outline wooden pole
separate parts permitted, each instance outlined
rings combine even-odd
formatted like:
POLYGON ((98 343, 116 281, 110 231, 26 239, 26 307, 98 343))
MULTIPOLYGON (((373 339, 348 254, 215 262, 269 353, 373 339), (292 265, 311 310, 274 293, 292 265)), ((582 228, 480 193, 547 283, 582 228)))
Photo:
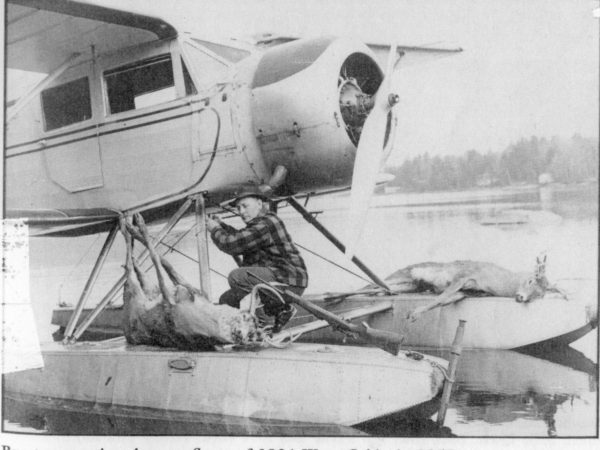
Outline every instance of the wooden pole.
MULTIPOLYGON (((301 214, 303 218, 315 227, 319 231, 342 252, 345 252, 346 248, 342 243, 301 205, 292 197, 288 197, 287 200, 289 204, 301 214)), ((351 261, 358 267, 374 282, 383 288, 388 292, 392 291, 383 280, 382 280, 373 272, 360 260, 357 257, 353 256, 351 261)))
POLYGON ((199 193, 195 198, 196 233, 200 285, 200 289, 209 300, 212 300, 211 289, 210 269, 209 260, 209 253, 207 241, 208 237, 206 225, 206 213, 204 195, 199 193))
POLYGON ((440 408, 438 412, 437 423, 439 427, 443 426, 447 409, 455 379, 455 375, 458 361, 462 351, 462 342, 464 334, 465 320, 459 320, 459 324, 456 330, 455 338, 454 339, 451 350, 451 356, 448 368, 448 374, 444 385, 440 408))

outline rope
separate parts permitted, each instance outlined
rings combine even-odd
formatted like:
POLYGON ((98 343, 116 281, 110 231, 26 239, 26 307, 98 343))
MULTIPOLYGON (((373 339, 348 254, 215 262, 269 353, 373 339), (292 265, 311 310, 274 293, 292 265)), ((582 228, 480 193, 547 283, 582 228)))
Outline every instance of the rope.
POLYGON ((296 242, 295 244, 299 247, 318 257, 331 264, 345 271, 370 284, 373 284, 372 280, 367 279, 360 275, 354 272, 323 256, 319 254, 296 242))
MULTIPOLYGON (((337 267, 342 270, 347 272, 364 281, 372 285, 372 281, 342 266, 335 262, 300 244, 295 241, 295 245, 312 254, 337 267)), ((225 206, 226 205, 220 205, 222 210, 230 213, 234 216, 239 216, 239 214, 234 210, 225 206)), ((308 196, 307 199, 308 202, 308 196)))
MULTIPOLYGON (((181 233, 179 237, 172 243, 168 245, 171 247, 172 251, 176 245, 195 227, 195 224, 192 225, 192 226, 188 228, 188 230, 183 233, 181 233)), ((167 244, 164 244, 161 240, 161 244, 165 245, 167 244)))
MULTIPOLYGON (((199 261, 174 247, 197 225, 194 224, 186 231, 180 234, 175 240, 175 242, 168 244, 163 241, 159 242, 160 245, 167 247, 168 251, 167 251, 161 255, 164 256, 170 252, 174 252, 179 254, 183 256, 196 263, 200 262, 199 261)), ((145 274, 152 270, 153 266, 154 265, 150 264, 143 270, 145 274)), ((210 269, 211 271, 220 276, 227 279, 227 276, 211 268, 210 269)), ((110 301, 109 304, 110 305, 114 304, 116 297, 110 301)))
MULTIPOLYGON (((256 323, 258 323, 258 319, 255 314, 256 309, 260 306, 260 300, 259 293, 261 290, 266 291, 273 295, 285 305, 285 302, 279 291, 267 284, 263 283, 258 284, 253 286, 251 291, 250 312, 251 316, 254 318, 256 323)), ((272 347, 281 349, 286 348, 301 336, 302 332, 293 336, 289 335, 278 338, 271 338, 266 331, 263 335, 263 346, 268 347, 272 347), (289 341, 285 339, 289 337, 289 341)), ((271 326, 267 326, 262 329, 264 331, 271 326)))
POLYGON ((276 289, 269 285, 264 283, 260 283, 255 285, 254 285, 251 291, 251 296, 250 311, 253 316, 255 310, 258 306, 261 299, 258 297, 258 293, 261 289, 272 293, 284 306, 286 303, 281 295, 276 289))
POLYGON ((289 334, 280 338, 272 338, 268 336, 264 338, 264 342, 269 346, 281 349, 289 347, 292 343, 300 337, 304 333, 299 333, 293 336, 289 334), (289 340, 285 340, 285 339, 289 337, 289 340))
MULTIPOLYGON (((173 243, 168 244, 163 241, 159 242, 159 244, 167 248, 169 251, 163 253, 163 256, 169 253, 175 252, 182 256, 183 256, 192 261, 199 264, 198 260, 179 250, 175 247, 192 229, 196 227, 196 224, 191 225, 186 231, 182 233, 177 237, 173 243)), ((227 276, 211 268, 209 268, 212 272, 226 279, 227 279, 227 276)), ((152 269, 152 265, 148 266, 145 270, 146 273, 152 269)))
POLYGON ((449 377, 448 372, 448 370, 438 363, 428 359, 426 358, 424 359, 434 367, 439 369, 444 377, 445 380, 454 383, 456 380, 449 377))
MULTIPOLYGON (((200 262, 196 259, 177 249, 176 248, 162 242, 160 244, 170 249, 171 252, 174 252, 179 254, 196 263, 200 262)), ((212 272, 226 279, 228 278, 227 276, 221 273, 214 269, 210 268, 209 268, 212 272)))

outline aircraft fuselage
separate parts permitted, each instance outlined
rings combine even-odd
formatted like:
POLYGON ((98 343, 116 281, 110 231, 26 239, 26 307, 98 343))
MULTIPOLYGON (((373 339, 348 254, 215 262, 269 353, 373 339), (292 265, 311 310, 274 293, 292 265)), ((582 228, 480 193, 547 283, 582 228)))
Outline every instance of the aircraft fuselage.
MULTIPOLYGON (((357 142, 361 127, 357 98, 373 96, 382 80, 381 71, 365 45, 346 39, 324 38, 296 41, 249 55, 182 36, 152 42, 97 55, 91 46, 89 54, 80 56, 25 106, 7 125, 5 156, 6 168, 6 209, 9 214, 27 216, 40 211, 51 211, 69 215, 76 211, 122 211, 160 207, 195 192, 207 192, 210 202, 222 201, 242 182, 264 183, 277 165, 283 165, 288 171, 286 190, 293 193, 312 192, 350 185, 357 142)), ((382 158, 381 150, 375 150, 374 157, 382 158)))

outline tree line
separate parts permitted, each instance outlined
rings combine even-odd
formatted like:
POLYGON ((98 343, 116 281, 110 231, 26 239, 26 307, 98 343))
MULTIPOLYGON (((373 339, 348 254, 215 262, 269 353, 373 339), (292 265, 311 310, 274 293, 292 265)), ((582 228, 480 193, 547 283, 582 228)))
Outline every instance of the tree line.
POLYGON ((461 155, 432 156, 427 153, 405 160, 401 165, 388 167, 385 171, 394 175, 395 179, 390 182, 389 186, 397 186, 407 191, 457 190, 478 187, 503 186, 553 181, 565 183, 580 182, 598 178, 599 163, 598 152, 598 138, 585 138, 577 134, 568 139, 553 137, 549 139, 534 136, 511 143, 504 151, 482 153, 472 149, 461 155))

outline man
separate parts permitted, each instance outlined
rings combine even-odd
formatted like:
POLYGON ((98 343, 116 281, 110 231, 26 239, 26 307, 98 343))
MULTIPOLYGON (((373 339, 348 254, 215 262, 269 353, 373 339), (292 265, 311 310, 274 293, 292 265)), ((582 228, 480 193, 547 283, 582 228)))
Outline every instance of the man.
MULTIPOLYGON (((262 283, 258 278, 268 282, 279 282, 285 284, 286 288, 298 295, 302 294, 308 283, 308 276, 305 264, 281 220, 273 213, 267 211, 267 199, 257 186, 247 186, 235 197, 234 204, 247 227, 240 230, 209 217, 207 221, 207 228, 215 245, 224 252, 235 256, 242 255, 242 265, 230 273, 228 277, 230 289, 221 295, 219 303, 239 308, 241 300, 250 292, 255 285, 262 283)), ((272 331, 277 334, 296 312, 292 305, 276 300, 265 295, 263 299, 265 313, 276 318, 272 331)))

